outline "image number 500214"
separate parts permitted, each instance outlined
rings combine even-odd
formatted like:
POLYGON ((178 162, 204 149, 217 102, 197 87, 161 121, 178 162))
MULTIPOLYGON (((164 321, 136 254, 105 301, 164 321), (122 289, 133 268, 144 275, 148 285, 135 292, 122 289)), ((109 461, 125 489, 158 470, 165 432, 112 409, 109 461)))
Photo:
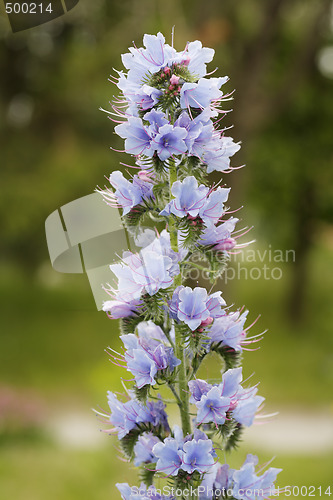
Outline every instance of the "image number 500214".
POLYGON ((5 6, 5 10, 8 16, 13 33, 21 31, 46 23, 63 15, 75 7, 79 2, 79 0, 39 0, 36 2, 32 2, 25 0, 17 0, 13 2, 4 1, 5 6))

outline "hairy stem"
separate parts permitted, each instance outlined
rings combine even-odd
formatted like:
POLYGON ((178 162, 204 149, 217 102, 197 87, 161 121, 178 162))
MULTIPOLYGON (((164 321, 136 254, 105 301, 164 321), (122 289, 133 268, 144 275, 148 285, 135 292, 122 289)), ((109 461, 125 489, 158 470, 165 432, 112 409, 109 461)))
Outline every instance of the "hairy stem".
MULTIPOLYGON (((189 397, 187 381, 186 358, 183 346, 183 338, 175 323, 175 333, 176 355, 179 360, 180 358, 181 364, 179 367, 179 383, 178 381, 179 406, 182 428, 184 436, 191 433, 191 426, 189 412, 189 397)), ((178 252, 177 230, 173 216, 171 215, 169 219, 169 227, 171 247, 175 252, 178 252)), ((172 184, 177 180, 177 170, 174 163, 170 161, 169 174, 169 188, 170 190, 169 195, 170 201, 173 197, 171 191, 172 184)), ((182 279, 180 274, 174 278, 174 283, 175 287, 181 285, 182 279)))

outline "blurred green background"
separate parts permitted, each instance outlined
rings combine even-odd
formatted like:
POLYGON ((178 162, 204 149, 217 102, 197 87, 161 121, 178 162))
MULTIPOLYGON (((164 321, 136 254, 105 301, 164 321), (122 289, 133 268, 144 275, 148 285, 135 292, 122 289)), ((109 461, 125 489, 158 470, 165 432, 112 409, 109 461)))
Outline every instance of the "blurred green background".
POLYGON ((271 423, 250 430, 241 449, 227 458, 233 466, 242 463, 248 451, 259 454, 261 463, 275 455, 274 466, 283 467, 279 485, 315 486, 312 497, 319 498, 333 483, 333 162, 332 139, 333 99, 333 13, 331 0, 225 0, 133 1, 83 0, 67 15, 42 26, 12 35, 2 4, 0 19, 0 69, 1 247, 0 453, 0 498, 6 500, 99 500, 115 496, 115 481, 135 482, 135 471, 118 459, 117 440, 98 432, 103 426, 89 408, 106 407, 106 390, 120 390, 120 376, 126 376, 108 362, 104 347, 118 348, 118 325, 97 312, 86 276, 58 274, 50 265, 43 227, 46 217, 60 206, 92 192, 126 157, 108 149, 121 147, 121 141, 113 133, 113 126, 97 108, 107 108, 116 90, 107 79, 113 68, 121 69, 120 56, 134 40, 140 47, 143 34, 162 31, 171 42, 171 27, 175 24, 175 45, 179 51, 187 41, 198 39, 217 52, 211 70, 218 66, 217 76, 230 75, 227 91, 235 89, 233 111, 224 120, 226 126, 234 125, 231 135, 244 144, 232 165, 247 165, 224 179, 232 188, 231 205, 234 210, 243 204, 242 225, 255 225, 248 239, 255 238, 256 262, 232 262, 233 268, 246 267, 239 279, 219 283, 229 304, 250 309, 250 321, 261 315, 253 333, 269 329, 259 351, 245 353, 244 365, 245 377, 255 372, 253 380, 260 381, 260 393, 267 398, 267 412, 281 412, 271 423), (274 263, 267 250, 284 252, 289 249, 295 250, 295 261, 274 263), (262 265, 281 268, 280 279, 264 279, 262 265), (247 278, 243 277, 255 267, 262 271, 247 278))

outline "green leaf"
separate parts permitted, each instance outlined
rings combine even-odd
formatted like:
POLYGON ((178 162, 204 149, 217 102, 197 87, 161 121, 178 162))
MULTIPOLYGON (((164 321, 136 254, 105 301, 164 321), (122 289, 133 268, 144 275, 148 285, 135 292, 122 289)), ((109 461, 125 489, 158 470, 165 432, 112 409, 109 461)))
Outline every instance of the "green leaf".
POLYGON ((151 385, 147 384, 142 387, 143 388, 134 387, 135 395, 139 402, 140 401, 142 403, 146 403, 148 396, 149 396, 150 386, 151 385))
POLYGON ((240 366, 242 361, 242 354, 236 351, 230 347, 225 345, 221 343, 213 343, 209 349, 218 353, 222 358, 224 362, 225 367, 225 371, 232 368, 236 368, 240 366))
POLYGON ((139 477, 142 482, 148 487, 153 484, 153 481, 155 473, 156 473, 154 469, 155 465, 156 464, 147 464, 147 466, 144 466, 140 468, 139 473, 139 477))

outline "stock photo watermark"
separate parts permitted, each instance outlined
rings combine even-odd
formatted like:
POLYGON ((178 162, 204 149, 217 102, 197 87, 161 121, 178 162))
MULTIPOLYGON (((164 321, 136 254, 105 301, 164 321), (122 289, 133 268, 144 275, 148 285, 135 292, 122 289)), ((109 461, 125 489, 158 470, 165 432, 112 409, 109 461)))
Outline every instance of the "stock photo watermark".
MULTIPOLYGON (((142 234, 152 234, 145 242, 140 242, 128 232, 124 225, 118 209, 109 207, 102 199, 98 193, 94 193, 71 202, 50 214, 45 223, 46 237, 52 265, 57 271, 67 273, 86 273, 94 296, 97 307, 100 311, 105 300, 105 290, 100 286, 102 282, 113 283, 115 278, 109 266, 119 260, 124 251, 140 253, 145 246, 150 244, 156 235, 152 228, 142 228, 142 234)), ((205 250, 206 261, 213 260, 222 265, 223 271, 218 277, 226 284, 233 280, 272 280, 276 281, 282 279, 286 268, 286 264, 294 264, 296 259, 296 252, 292 249, 274 249, 270 243, 267 247, 256 248, 246 247, 236 253, 213 250, 205 250)), ((203 253, 199 251, 193 253, 190 260, 190 265, 183 270, 183 277, 192 281, 207 280, 210 276, 203 260, 203 253)), ((177 265, 177 255, 173 257, 177 265)))
POLYGON ((13 2, 3 0, 5 11, 8 17, 11 27, 13 33, 26 30, 46 23, 64 15, 75 7, 79 2, 79 0, 38 0, 34 2, 23 0, 17 0, 13 2))
POLYGON ((174 498, 181 497, 186 499, 203 498, 217 498, 224 499, 233 498, 236 492, 238 498, 267 498, 283 496, 284 497, 312 497, 331 496, 333 492, 333 487, 329 486, 313 486, 299 485, 270 488, 268 489, 249 487, 239 488, 235 491, 235 488, 228 488, 224 487, 218 488, 213 488, 203 485, 195 487, 189 486, 188 488, 182 489, 166 485, 159 489, 153 488, 148 490, 135 486, 131 487, 131 494, 143 498, 161 496, 166 496, 174 498))
MULTIPOLYGON (((225 284, 233 280, 274 280, 276 281, 282 279, 284 271, 283 265, 287 263, 294 263, 296 259, 296 252, 292 249, 283 250, 279 249, 273 249, 271 245, 264 249, 253 249, 247 248, 236 254, 229 254, 227 260, 223 252, 218 253, 214 252, 215 259, 219 260, 221 264, 226 264, 224 271, 220 278, 225 284)), ((186 278, 196 281, 200 279, 208 279, 209 276, 206 270, 195 267, 186 271, 186 278)), ((202 262, 202 255, 198 252, 192 256, 191 260, 195 266, 197 262, 202 262)))

